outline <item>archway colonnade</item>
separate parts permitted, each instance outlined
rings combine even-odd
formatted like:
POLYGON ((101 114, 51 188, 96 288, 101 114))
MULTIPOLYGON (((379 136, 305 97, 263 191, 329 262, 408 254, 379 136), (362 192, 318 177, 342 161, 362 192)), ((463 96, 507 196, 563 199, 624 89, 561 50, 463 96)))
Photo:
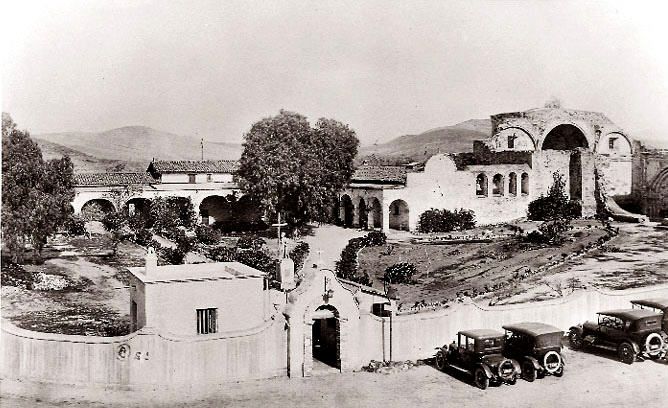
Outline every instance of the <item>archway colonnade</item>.
POLYGON ((344 227, 353 227, 368 230, 386 230, 390 229, 399 230, 409 230, 409 218, 410 212, 408 204, 403 199, 396 199, 385 205, 382 204, 382 198, 374 196, 356 197, 352 194, 345 193, 340 196, 338 208, 338 219, 344 227))

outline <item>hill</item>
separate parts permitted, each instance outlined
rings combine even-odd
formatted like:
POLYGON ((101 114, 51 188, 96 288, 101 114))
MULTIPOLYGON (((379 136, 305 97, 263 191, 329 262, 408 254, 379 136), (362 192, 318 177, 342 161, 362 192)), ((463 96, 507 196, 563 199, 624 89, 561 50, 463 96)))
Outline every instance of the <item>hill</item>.
MULTIPOLYGON (((93 162, 98 161, 97 167, 101 170, 111 165, 127 163, 126 170, 130 170, 139 164, 144 169, 153 158, 165 160, 196 160, 201 158, 200 141, 196 138, 178 135, 153 129, 145 126, 128 126, 101 132, 74 132, 39 134, 32 137, 42 146, 54 153, 61 151, 77 158, 77 171, 83 171, 84 166, 95 167, 93 162)), ((241 144, 210 142, 205 141, 204 148, 205 159, 238 159, 241 155, 241 144)))
POLYGON ((472 119, 455 125, 432 129, 416 135, 404 135, 391 140, 385 143, 369 146, 363 146, 360 150, 360 157, 373 155, 377 157, 406 158, 413 160, 421 160, 439 152, 463 152, 472 151, 473 140, 487 139, 491 133, 491 123, 489 119, 472 119))
POLYGON ((118 160, 111 160, 92 156, 59 144, 39 139, 34 138, 32 139, 40 146, 44 160, 58 159, 66 155, 68 155, 72 161, 76 172, 96 172, 141 171, 145 170, 147 166, 147 162, 129 162, 118 160))

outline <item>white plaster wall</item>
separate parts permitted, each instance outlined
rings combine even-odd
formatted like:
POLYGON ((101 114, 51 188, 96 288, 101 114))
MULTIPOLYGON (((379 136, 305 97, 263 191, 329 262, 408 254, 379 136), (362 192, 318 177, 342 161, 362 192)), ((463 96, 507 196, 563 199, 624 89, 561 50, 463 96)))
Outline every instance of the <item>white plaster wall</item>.
POLYGON ((384 212, 389 211, 389 206, 395 200, 400 199, 405 200, 409 207, 409 222, 411 230, 416 229, 420 214, 432 208, 453 210, 461 208, 474 210, 477 223, 481 225, 508 221, 526 216, 527 207, 531 197, 531 190, 529 195, 509 196, 508 191, 508 181, 510 172, 518 173, 518 192, 521 184, 520 179, 522 173, 529 173, 531 182, 532 172, 528 165, 500 165, 470 166, 464 170, 458 171, 452 159, 446 155, 436 155, 427 162, 424 173, 408 173, 406 187, 402 189, 384 190, 383 205, 384 212), (476 176, 483 171, 488 177, 489 188, 487 197, 476 197, 476 176), (492 195, 492 178, 496 173, 504 175, 504 196, 496 196, 492 195))
POLYGON ((627 156, 631 155, 632 149, 631 144, 627 138, 622 134, 617 132, 613 132, 602 136, 600 138, 597 145, 597 153, 606 155, 627 156), (614 148, 610 150, 609 143, 610 138, 615 138, 614 148))
POLYGON ((196 309, 218 308, 218 329, 219 333, 248 329, 260 325, 264 319, 264 308, 267 291, 263 291, 263 282, 261 278, 248 278, 246 279, 223 279, 214 281, 178 282, 147 284, 145 291, 146 324, 162 331, 182 335, 197 335, 196 314, 196 309))
POLYGON ((162 174, 161 177, 161 182, 164 183, 188 183, 189 181, 189 176, 188 174, 180 173, 171 173, 167 174, 162 174))
POLYGON ((616 157, 612 156, 608 157, 600 156, 597 159, 597 164, 601 170, 606 187, 606 191, 609 196, 618 195, 627 195, 632 193, 632 178, 633 168, 632 157, 616 157))

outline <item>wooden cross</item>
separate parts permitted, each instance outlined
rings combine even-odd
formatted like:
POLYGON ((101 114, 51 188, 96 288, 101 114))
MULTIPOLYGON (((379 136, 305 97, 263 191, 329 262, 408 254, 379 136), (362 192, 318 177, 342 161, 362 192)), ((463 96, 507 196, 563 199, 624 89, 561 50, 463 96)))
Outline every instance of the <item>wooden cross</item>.
POLYGON ((277 229, 278 243, 278 257, 281 258, 282 246, 281 228, 282 226, 286 226, 289 224, 285 223, 281 223, 281 215, 279 211, 278 216, 278 218, 277 223, 273 224, 272 223, 272 227, 276 227, 277 229))

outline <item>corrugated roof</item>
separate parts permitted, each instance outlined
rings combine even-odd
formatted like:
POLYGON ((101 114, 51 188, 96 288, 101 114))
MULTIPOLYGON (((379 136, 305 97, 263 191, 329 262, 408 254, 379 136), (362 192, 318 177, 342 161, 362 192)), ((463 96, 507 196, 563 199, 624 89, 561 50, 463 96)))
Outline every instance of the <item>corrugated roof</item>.
POLYGON ((146 185, 159 183, 147 173, 132 172, 134 173, 80 173, 74 174, 74 186, 114 186, 137 185, 146 185))
POLYGON ((405 167, 397 166, 364 166, 357 169, 354 174, 351 181, 360 183, 361 182, 399 184, 405 184, 407 171, 405 167))
POLYGON ((149 171, 161 174, 168 173, 232 173, 238 169, 238 162, 234 160, 217 160, 189 161, 185 160, 181 161, 169 161, 155 160, 149 166, 149 171))

